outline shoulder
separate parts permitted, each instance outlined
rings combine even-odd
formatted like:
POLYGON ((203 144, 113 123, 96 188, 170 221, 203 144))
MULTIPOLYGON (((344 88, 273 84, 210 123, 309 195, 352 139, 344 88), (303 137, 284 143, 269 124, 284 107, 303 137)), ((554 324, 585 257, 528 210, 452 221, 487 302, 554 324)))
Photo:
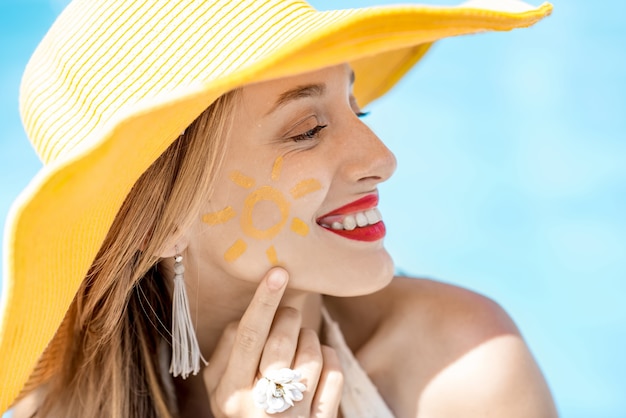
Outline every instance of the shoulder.
POLYGON ((382 395, 393 407, 398 416, 417 417, 425 416, 450 417, 464 416, 555 417, 556 413, 549 390, 538 367, 514 322, 501 306, 487 297, 463 288, 425 279, 395 278, 389 286, 374 294, 356 298, 331 300, 331 307, 339 316, 338 320, 359 360, 378 387, 382 395), (352 332, 356 328, 363 328, 365 332, 352 332))
POLYGON ((11 410, 11 418, 31 418, 36 415, 37 411, 41 404, 41 398, 43 394, 44 389, 42 387, 31 392, 24 396, 16 402, 13 406, 11 410))
POLYGON ((507 313, 494 301, 478 293, 456 286, 432 280, 402 277, 395 277, 387 287, 373 294, 351 298, 327 298, 327 305, 340 324, 351 347, 361 350, 366 343, 370 343, 373 333, 398 333, 404 335, 411 335, 412 345, 449 344, 462 346, 486 339, 496 333, 505 333, 519 335, 517 328, 507 313), (361 328, 368 331, 360 332, 361 328))

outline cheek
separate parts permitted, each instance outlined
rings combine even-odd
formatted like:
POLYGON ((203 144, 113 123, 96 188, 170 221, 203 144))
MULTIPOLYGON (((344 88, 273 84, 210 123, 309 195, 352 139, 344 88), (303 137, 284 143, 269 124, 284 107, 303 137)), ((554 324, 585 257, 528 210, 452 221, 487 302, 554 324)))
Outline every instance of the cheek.
POLYGON ((212 244, 206 246, 205 251, 212 252, 208 257, 218 262, 227 270, 244 278, 251 275, 257 277, 273 265, 284 264, 280 249, 290 244, 294 240, 302 242, 310 237, 310 232, 314 225, 316 211, 324 197, 326 188, 318 178, 308 177, 301 178, 282 169, 282 160, 279 156, 263 178, 255 178, 239 170, 231 170, 227 175, 226 183, 220 182, 223 187, 217 188, 206 211, 202 216, 203 227, 208 228, 212 244))

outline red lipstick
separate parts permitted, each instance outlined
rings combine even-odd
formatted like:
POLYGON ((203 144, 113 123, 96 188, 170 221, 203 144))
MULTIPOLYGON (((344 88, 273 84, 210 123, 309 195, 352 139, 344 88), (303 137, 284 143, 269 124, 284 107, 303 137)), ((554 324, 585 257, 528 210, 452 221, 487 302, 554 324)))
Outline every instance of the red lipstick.
POLYGON ((319 218, 317 220, 327 217, 337 215, 348 214, 357 212, 373 208, 377 206, 379 199, 377 194, 371 194, 364 197, 353 202, 336 209, 329 213, 319 218))
POLYGON ((327 230, 343 237, 353 240, 371 242, 383 239, 386 233, 386 228, 376 207, 378 203, 378 194, 370 194, 362 198, 336 209, 317 219, 317 223, 322 227, 327 230))

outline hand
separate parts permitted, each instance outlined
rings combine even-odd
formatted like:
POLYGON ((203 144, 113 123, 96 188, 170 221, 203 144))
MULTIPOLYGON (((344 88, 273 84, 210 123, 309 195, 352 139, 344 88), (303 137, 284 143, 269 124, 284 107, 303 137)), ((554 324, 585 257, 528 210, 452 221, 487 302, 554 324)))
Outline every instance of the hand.
POLYGON ((259 285, 251 302, 241 320, 225 330, 203 374, 213 414, 216 418, 237 417, 300 417, 331 418, 337 416, 343 385, 343 377, 337 355, 332 348, 321 345, 314 330, 301 328, 301 313, 293 308, 278 308, 288 280, 287 272, 279 267, 268 272, 259 285), (302 381, 307 387, 302 400, 280 414, 270 415, 254 405, 252 390, 257 380, 271 370, 277 370, 285 367, 297 370, 302 374, 302 381))

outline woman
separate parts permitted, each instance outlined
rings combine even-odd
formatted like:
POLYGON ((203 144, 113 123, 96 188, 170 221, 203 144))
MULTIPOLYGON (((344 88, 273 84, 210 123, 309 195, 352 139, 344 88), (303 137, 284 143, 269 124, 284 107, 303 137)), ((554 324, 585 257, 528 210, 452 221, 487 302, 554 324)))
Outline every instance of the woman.
POLYGON ((17 202, 9 219, 5 251, 7 270, 1 351, 2 410, 17 400, 13 416, 102 416, 261 417, 269 415, 331 417, 557 416, 549 391, 518 330, 500 307, 478 294, 431 281, 393 277, 393 264, 382 243, 386 231, 377 208, 377 186, 395 171, 395 157, 360 119, 360 106, 382 94, 423 55, 431 42, 442 37, 530 25, 550 12, 548 4, 536 10, 519 2, 502 2, 500 9, 408 7, 318 13, 302 2, 126 2, 82 0, 69 4, 35 53, 24 75, 21 104, 25 126, 46 166, 17 202))

